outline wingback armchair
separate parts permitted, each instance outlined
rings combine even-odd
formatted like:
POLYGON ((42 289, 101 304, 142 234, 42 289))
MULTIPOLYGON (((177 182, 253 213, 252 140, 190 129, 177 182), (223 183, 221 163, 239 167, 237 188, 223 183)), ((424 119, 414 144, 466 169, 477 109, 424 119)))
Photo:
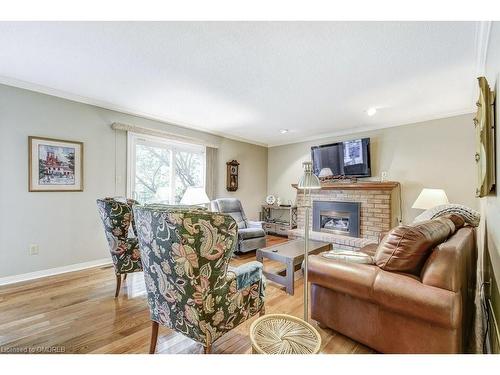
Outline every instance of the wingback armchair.
POLYGON ((119 294, 123 276, 124 281, 128 273, 143 271, 140 255, 132 206, 138 202, 132 199, 118 198, 105 198, 97 200, 98 211, 103 223, 106 237, 111 254, 116 276, 116 284, 115 299, 119 294), (131 228, 135 236, 129 236, 131 228))
POLYGON ((238 227, 238 242, 237 251, 242 252, 247 252, 261 248, 266 247, 266 234, 262 227, 262 222, 258 221, 252 221, 248 220, 239 199, 233 198, 222 198, 211 201, 211 210, 215 212, 227 213, 235 219, 238 227))
POLYGON ((262 274, 262 265, 258 262, 251 262, 235 268, 228 265, 237 242, 237 224, 230 215, 197 210, 167 209, 135 205, 134 211, 137 222, 138 235, 152 326, 150 353, 155 353, 159 325, 163 325, 185 335, 202 344, 206 353, 210 353, 212 344, 224 334, 258 313, 264 313, 264 302, 265 280, 262 274))

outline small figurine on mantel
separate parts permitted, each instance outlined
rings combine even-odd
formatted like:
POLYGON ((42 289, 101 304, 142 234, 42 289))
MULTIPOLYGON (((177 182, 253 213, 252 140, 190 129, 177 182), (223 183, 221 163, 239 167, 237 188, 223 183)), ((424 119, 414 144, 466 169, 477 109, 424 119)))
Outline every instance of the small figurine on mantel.
POLYGON ((319 180, 322 182, 348 182, 353 183, 357 182, 357 178, 352 176, 340 175, 333 175, 332 169, 328 168, 322 168, 319 174, 318 175, 319 180))

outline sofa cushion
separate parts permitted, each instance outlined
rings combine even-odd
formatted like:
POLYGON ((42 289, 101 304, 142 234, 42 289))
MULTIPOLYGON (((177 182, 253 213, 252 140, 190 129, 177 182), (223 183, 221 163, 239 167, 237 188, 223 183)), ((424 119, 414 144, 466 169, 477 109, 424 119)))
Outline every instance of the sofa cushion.
POLYGON ((238 235, 240 240, 244 240, 254 238, 265 237, 265 231, 261 228, 251 227, 253 228, 246 228, 238 229, 238 235))
POLYGON ((321 253, 321 256, 327 259, 331 260, 349 262, 353 263, 366 264, 373 264, 373 260, 372 256, 360 251, 344 250, 332 250, 325 252, 321 253))
POLYGON ((379 245, 374 256, 375 264, 386 271, 410 273, 410 274, 419 275, 421 269, 427 258, 431 249, 443 242, 455 231, 453 222, 447 218, 442 217, 440 218, 420 223, 410 226, 404 225, 393 228, 383 239, 379 245))

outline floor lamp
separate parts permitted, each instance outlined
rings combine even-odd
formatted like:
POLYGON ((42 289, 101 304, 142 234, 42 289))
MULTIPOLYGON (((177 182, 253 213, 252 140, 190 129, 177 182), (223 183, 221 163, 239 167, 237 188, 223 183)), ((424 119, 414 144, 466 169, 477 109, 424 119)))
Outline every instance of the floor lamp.
POLYGON ((305 222, 304 226, 305 230, 304 237, 304 321, 308 322, 308 307, 309 301, 308 278, 308 265, 309 243, 310 210, 311 204, 311 190, 321 189, 321 185, 317 176, 313 174, 312 163, 308 161, 309 162, 303 162, 304 173, 300 179, 298 185, 298 189, 304 191, 304 203, 303 207, 305 207, 305 222))

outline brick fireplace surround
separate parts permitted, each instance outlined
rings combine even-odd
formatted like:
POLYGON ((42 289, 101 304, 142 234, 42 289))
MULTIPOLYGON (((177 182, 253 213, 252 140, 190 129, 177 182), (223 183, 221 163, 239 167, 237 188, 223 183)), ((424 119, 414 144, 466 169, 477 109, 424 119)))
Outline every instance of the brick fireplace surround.
MULTIPOLYGON (((323 184, 321 190, 313 190, 311 194, 312 201, 360 202, 360 238, 349 237, 344 235, 321 232, 310 232, 310 238, 317 240, 333 243, 334 248, 354 250, 358 249, 369 243, 377 242, 379 234, 388 231, 399 223, 399 197, 400 191, 398 182, 386 182, 329 183, 323 184)), ((296 202, 298 209, 297 229, 289 230, 289 238, 299 238, 304 236, 304 219, 305 213, 303 191, 297 190, 296 202)), ((311 226, 313 221, 311 208, 310 213, 310 220, 311 226)))

